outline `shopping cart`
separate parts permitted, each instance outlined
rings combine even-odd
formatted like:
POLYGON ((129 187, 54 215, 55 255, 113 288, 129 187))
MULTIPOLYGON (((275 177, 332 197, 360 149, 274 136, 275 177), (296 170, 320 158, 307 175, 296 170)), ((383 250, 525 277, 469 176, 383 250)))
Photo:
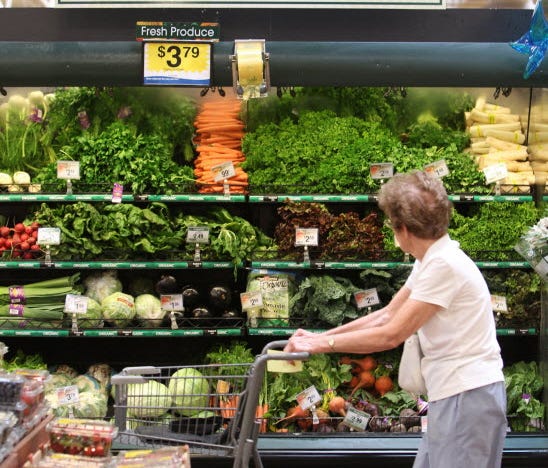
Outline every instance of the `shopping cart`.
POLYGON ((112 376, 111 380, 115 390, 114 419, 118 430, 117 445, 126 448, 152 448, 173 445, 188 445, 191 456, 220 457, 233 460, 233 468, 248 468, 251 458, 256 468, 263 467, 256 444, 261 422, 256 416, 260 393, 264 380, 268 360, 302 361, 309 358, 309 353, 290 353, 280 352, 288 341, 273 341, 265 346, 252 363, 198 365, 170 367, 142 366, 125 368, 121 373, 112 376))

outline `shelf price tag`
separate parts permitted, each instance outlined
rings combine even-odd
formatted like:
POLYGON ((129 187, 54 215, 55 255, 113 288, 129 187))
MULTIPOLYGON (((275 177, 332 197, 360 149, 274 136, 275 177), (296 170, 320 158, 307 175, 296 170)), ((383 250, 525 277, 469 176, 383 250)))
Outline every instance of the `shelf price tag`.
POLYGON ((209 228, 205 227, 188 227, 186 239, 187 244, 188 243, 203 244, 207 244, 209 241, 209 228))
POLYGON ((9 315, 12 316, 24 316, 24 304, 16 304, 10 303, 9 308, 9 315))
POLYGON ((161 301, 161 309, 168 311, 183 311, 184 309, 183 298, 182 294, 173 294, 169 295, 161 295, 160 299, 161 301))
POLYGON ((373 179, 387 179, 393 177, 394 173, 394 168, 392 163, 375 163, 370 165, 370 174, 373 179))
POLYGON ((350 406, 347 410, 346 414, 343 420, 343 422, 345 425, 358 431, 365 431, 369 422, 371 418, 370 414, 359 410, 352 406, 350 406))
POLYGON ((123 185, 118 183, 114 183, 113 187, 112 196, 112 200, 111 198, 112 203, 120 203, 122 202, 123 190, 123 185))
POLYGON ((263 305, 263 300, 262 295, 260 291, 247 291, 249 292, 244 292, 240 294, 240 298, 241 302, 242 310, 250 310, 262 307, 263 305))
POLYGON ((88 302, 88 297, 86 296, 71 294, 67 294, 65 300, 64 312, 72 314, 84 314, 87 312, 88 302))
POLYGON ((72 180, 80 180, 80 165, 79 161, 64 160, 57 162, 57 178, 61 179, 72 180))
POLYGON ((213 173, 214 181, 217 182, 221 182, 225 180, 235 176, 235 171, 233 163, 234 162, 228 161, 211 167, 211 172, 213 173))
POLYGON ((301 408, 301 409, 306 410, 314 406, 322 401, 321 397, 315 386, 312 385, 299 393, 296 397, 297 402, 301 408))
POLYGON ((493 311, 497 312, 502 313, 508 312, 506 297, 505 296, 497 295, 491 295, 491 299, 493 311))
POLYGON ((370 307, 380 303, 376 287, 371 289, 357 291, 354 296, 358 310, 366 307, 370 307))
POLYGON ((59 405, 64 405, 64 406, 77 404, 79 401, 79 393, 77 385, 70 385, 72 386, 58 387, 56 390, 57 400, 59 405))
POLYGON ((491 183, 500 181, 506 178, 508 173, 507 167, 505 163, 497 163, 499 164, 494 164, 484 167, 482 170, 485 176, 486 180, 486 184, 491 184, 491 183))
POLYGON ((37 244, 41 246, 60 245, 60 228, 55 228, 45 227, 43 228, 38 228, 37 244))
POLYGON ((424 171, 429 175, 434 177, 441 178, 450 174, 450 172, 445 161, 446 160, 439 160, 424 166, 424 171))
POLYGON ((304 228, 296 227, 295 246, 318 246, 318 228, 304 228))
POLYGON ((148 85, 181 86, 209 86, 211 77, 211 44, 206 42, 200 43, 170 42, 144 42, 144 51, 143 84, 148 85))

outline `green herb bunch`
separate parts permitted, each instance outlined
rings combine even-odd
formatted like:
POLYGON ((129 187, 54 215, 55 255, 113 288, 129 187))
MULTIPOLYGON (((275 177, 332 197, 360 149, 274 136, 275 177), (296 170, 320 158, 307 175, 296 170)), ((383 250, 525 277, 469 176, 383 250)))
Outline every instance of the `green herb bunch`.
POLYGON ((515 244, 531 225, 535 224, 539 218, 539 211, 532 202, 515 203, 511 202, 487 202, 470 210, 466 215, 454 210, 449 232, 452 238, 460 242, 461 248, 476 260, 490 260, 495 261, 519 259, 519 255, 514 249, 515 244))
POLYGON ((51 101, 51 95, 46 96, 40 91, 32 91, 27 96, 15 95, 11 96, 8 101, 0 105, 0 169, 11 174, 17 171, 24 170, 33 175, 37 172, 39 167, 55 159, 52 151, 45 140, 44 131, 51 101))

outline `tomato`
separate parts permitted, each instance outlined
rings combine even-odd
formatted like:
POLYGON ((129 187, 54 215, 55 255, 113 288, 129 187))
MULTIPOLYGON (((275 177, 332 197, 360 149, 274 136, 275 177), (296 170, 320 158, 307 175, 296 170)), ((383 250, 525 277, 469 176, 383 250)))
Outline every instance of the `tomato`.
POLYGON ((56 452, 62 452, 64 451, 64 447, 61 443, 57 442, 50 442, 50 446, 53 451, 56 452))
POLYGON ((68 453, 74 455, 80 453, 81 449, 77 445, 73 445, 68 448, 68 453))
POLYGON ((105 449, 104 445, 100 444, 97 444, 95 447, 95 455, 101 457, 103 457, 105 454, 105 449))

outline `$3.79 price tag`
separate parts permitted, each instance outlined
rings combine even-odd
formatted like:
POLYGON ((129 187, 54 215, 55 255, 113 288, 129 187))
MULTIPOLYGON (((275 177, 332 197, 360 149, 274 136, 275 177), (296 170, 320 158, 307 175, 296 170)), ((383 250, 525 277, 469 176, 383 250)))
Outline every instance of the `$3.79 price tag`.
POLYGON ((70 386, 60 387, 56 389, 57 400, 59 405, 76 405, 79 401, 79 393, 78 388, 75 384, 70 386))
POLYGON ((145 85, 163 85, 170 86, 174 85, 203 86, 209 86, 211 74, 211 43, 195 43, 171 42, 166 43, 158 42, 144 42, 144 63, 143 80, 145 85))

